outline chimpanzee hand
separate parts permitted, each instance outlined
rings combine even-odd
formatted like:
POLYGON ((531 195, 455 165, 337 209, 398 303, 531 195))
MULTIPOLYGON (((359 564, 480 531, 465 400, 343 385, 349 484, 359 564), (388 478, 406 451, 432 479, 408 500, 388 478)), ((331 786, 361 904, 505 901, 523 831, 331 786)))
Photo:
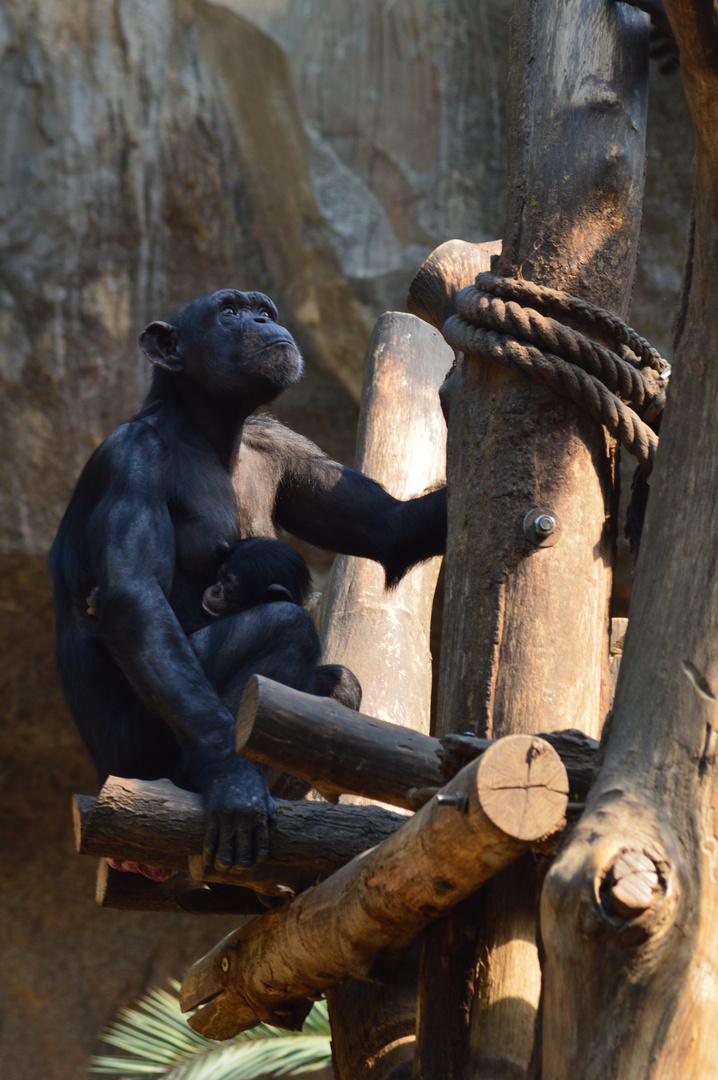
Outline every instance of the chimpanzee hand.
POLYGON ((204 859, 206 864, 218 870, 226 869, 232 865, 249 866, 255 861, 266 858, 269 852, 268 825, 276 819, 276 805, 269 792, 266 778, 259 765, 235 754, 228 767, 209 781, 204 791, 208 818, 208 824, 204 844, 204 859))

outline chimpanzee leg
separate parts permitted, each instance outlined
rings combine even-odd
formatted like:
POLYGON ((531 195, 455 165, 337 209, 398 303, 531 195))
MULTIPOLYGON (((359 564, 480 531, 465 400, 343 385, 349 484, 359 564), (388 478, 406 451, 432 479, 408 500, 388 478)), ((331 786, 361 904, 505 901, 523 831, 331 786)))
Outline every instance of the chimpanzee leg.
POLYGON ((358 679, 348 668, 339 664, 330 664, 317 667, 315 671, 315 681, 313 693, 319 696, 325 696, 336 700, 350 709, 357 711, 360 707, 362 695, 362 689, 358 679))
POLYGON ((152 780, 166 777, 178 782, 183 768, 183 755, 175 735, 165 723, 146 709, 105 649, 98 641, 78 639, 66 635, 58 641, 58 666, 66 697, 79 731, 96 767, 99 783, 103 784, 109 775, 152 780))
MULTIPOLYGON (((204 670, 231 712, 236 713, 248 679, 254 674, 260 674, 302 691, 314 693, 314 673, 320 653, 319 641, 311 617, 305 609, 293 603, 274 602, 222 617, 192 635, 191 641, 204 670)), ((310 789, 310 784, 272 767, 263 766, 270 789, 275 798, 302 799, 310 789)))
POLYGON ((254 674, 260 674, 299 690, 314 693, 314 674, 320 653, 319 641, 311 617, 307 611, 298 605, 286 602, 277 602, 258 606, 232 615, 221 617, 191 636, 191 643, 209 680, 232 712, 236 712, 248 679, 254 674))

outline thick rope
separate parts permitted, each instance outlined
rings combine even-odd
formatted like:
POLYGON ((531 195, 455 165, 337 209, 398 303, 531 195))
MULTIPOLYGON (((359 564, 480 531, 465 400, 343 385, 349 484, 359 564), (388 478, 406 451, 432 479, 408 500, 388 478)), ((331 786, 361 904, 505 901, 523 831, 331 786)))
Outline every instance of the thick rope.
POLYGON ((455 350, 489 357, 504 366, 512 367, 573 401, 606 427, 636 458, 647 473, 652 470, 658 438, 641 416, 652 420, 663 408, 669 366, 659 353, 615 315, 568 294, 529 283, 483 273, 457 297, 457 312, 443 326, 444 337, 455 350), (592 333, 615 346, 615 350, 590 339, 585 333, 592 333), (542 308, 547 315, 527 306, 529 302, 542 308))

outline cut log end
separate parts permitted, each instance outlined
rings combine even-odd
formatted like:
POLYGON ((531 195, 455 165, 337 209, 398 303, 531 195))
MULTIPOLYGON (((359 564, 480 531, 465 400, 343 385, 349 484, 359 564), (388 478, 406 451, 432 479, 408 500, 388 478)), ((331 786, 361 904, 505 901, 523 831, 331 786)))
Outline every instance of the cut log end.
POLYGON ((421 266, 410 285, 406 306, 410 312, 441 330, 446 320, 454 311, 455 299, 461 289, 473 283, 477 275, 489 268, 491 255, 500 255, 502 246, 501 240, 475 244, 455 239, 446 242, 434 250, 421 266))
POLYGON ((636 918, 657 905, 663 897, 662 878, 655 863, 644 852, 623 852, 610 869, 601 892, 604 901, 616 914, 627 919, 636 918))
POLYGON ((569 788, 566 771, 557 752, 544 740, 527 735, 516 735, 501 739, 483 755, 477 774, 477 793, 484 812, 494 824, 509 836, 527 842, 535 842, 554 832, 564 820, 569 788))

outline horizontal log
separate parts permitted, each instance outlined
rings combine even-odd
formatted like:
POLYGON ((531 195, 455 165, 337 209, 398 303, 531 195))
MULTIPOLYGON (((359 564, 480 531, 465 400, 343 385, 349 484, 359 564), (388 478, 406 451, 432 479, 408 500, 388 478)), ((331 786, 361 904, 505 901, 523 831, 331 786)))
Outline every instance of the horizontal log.
POLYGON ((127 860, 158 866, 190 871, 196 880, 221 881, 251 887, 270 895, 288 888, 297 893, 323 874, 331 873, 357 855, 387 838, 404 820, 403 816, 378 807, 355 808, 322 802, 277 800, 277 819, 270 827, 270 860, 247 869, 236 868, 220 874, 203 870, 202 852, 206 826, 206 814, 201 796, 178 788, 167 780, 153 781, 109 777, 97 798, 76 795, 74 802, 75 844, 79 853, 127 860))
MULTIPOLYGON (((415 810, 469 761, 483 754, 493 743, 472 735, 450 735, 441 740, 353 711, 332 700, 305 694, 258 675, 251 677, 239 707, 236 731, 236 748, 245 756, 292 773, 325 792, 354 794, 415 810)), ((577 730, 542 735, 555 749, 567 768, 571 798, 583 800, 595 777, 598 743, 577 730)))
POLYGON ((239 753, 261 763, 274 765, 317 786, 324 793, 352 793, 409 809, 417 808, 407 794, 408 787, 440 787, 444 782, 435 752, 436 740, 410 729, 358 713, 329 698, 323 698, 297 691, 262 676, 252 676, 240 702, 236 728, 236 748, 239 753), (309 778, 315 774, 317 785, 309 778))
POLYGON ((471 762, 436 796, 382 844, 360 856, 286 906, 272 911, 233 933, 191 968, 181 988, 182 1011, 200 1008, 188 1021, 193 1028, 212 1039, 226 1039, 263 1021, 297 1030, 317 994, 347 977, 370 978, 376 955, 388 949, 395 953, 407 947, 427 923, 476 890, 486 880, 519 857, 532 843, 558 829, 564 820, 568 788, 567 776, 558 755, 546 742, 531 736, 515 736, 495 743, 479 761, 471 762))
POLYGON ((228 885, 204 885, 190 880, 180 872, 166 882, 153 881, 139 874, 120 871, 110 868, 105 860, 101 859, 98 866, 96 896, 97 902, 101 907, 124 910, 166 912, 179 912, 197 914, 223 914, 232 913, 254 915, 265 913, 267 908, 253 891, 228 885))

